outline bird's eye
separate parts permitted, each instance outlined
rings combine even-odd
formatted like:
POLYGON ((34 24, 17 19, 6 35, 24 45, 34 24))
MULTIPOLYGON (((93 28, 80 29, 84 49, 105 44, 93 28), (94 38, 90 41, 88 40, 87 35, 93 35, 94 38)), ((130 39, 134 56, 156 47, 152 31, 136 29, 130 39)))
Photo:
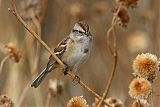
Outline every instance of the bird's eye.
POLYGON ((84 33, 82 31, 78 31, 80 33, 84 33))

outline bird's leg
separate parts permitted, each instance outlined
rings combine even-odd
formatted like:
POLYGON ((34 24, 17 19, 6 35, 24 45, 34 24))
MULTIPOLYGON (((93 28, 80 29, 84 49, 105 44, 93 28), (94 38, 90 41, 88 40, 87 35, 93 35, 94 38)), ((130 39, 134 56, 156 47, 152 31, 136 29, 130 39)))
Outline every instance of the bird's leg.
POLYGON ((78 84, 79 82, 80 84, 80 77, 76 75, 75 76, 72 82, 73 82, 74 86, 78 84))
POLYGON ((63 70, 64 75, 67 75, 67 71, 68 72, 70 68, 67 64, 63 70))

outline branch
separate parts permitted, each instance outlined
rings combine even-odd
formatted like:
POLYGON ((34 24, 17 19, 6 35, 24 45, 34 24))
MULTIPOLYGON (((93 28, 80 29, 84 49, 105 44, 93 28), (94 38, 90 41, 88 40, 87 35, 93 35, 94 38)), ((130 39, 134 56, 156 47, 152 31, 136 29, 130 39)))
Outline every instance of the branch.
MULTIPOLYGON (((17 19, 31 34, 31 35, 37 39, 37 41, 41 43, 41 45, 43 45, 48 52, 52 55, 52 58, 53 56, 56 60, 61 66, 62 67, 63 67, 64 69, 65 65, 55 54, 52 50, 53 49, 49 48, 49 46, 40 38, 41 37, 37 35, 24 21, 20 16, 17 11, 15 4, 15 0, 12 0, 12 4, 13 10, 9 9, 11 8, 8 9, 17 19)), ((100 96, 90 88, 83 82, 80 80, 79 83, 81 86, 89 92, 100 100, 103 98, 100 96)), ((75 75, 70 71, 68 71, 68 75, 73 79, 75 78, 75 75)), ((104 104, 109 105, 107 103, 104 104)))
POLYGON ((113 80, 117 65, 118 56, 117 49, 117 41, 115 31, 115 25, 117 24, 117 20, 116 19, 121 8, 121 4, 120 4, 117 11, 115 15, 112 19, 112 23, 111 26, 107 32, 107 41, 109 49, 113 57, 114 63, 113 61, 112 71, 109 77, 110 77, 107 82, 107 85, 103 94, 103 96, 99 103, 97 107, 101 107, 102 104, 107 95, 108 95, 109 91, 110 88, 113 80), (113 38, 114 38, 113 42, 112 46, 113 44, 113 50, 111 47, 109 39, 110 39, 110 35, 111 31, 113 34, 113 38))

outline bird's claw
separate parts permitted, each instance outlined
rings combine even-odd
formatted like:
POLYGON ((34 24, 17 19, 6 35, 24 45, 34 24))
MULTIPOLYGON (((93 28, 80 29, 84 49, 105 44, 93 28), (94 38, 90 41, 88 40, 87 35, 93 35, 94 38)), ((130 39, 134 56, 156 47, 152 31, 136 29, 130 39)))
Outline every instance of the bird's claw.
POLYGON ((74 85, 74 86, 78 84, 79 82, 80 84, 80 77, 76 75, 75 76, 72 82, 74 85))
POLYGON ((68 69, 69 71, 69 66, 66 65, 64 69, 63 70, 64 75, 67 75, 68 69))

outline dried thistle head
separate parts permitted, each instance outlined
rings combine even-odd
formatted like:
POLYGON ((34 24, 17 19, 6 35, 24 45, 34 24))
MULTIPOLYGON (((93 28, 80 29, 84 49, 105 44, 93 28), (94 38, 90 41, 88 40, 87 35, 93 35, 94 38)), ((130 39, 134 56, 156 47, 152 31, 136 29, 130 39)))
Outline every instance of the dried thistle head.
POLYGON ((146 48, 148 48, 150 44, 150 40, 149 37, 146 32, 140 31, 136 31, 132 33, 131 33, 129 37, 128 38, 128 42, 127 40, 128 44, 128 49, 132 52, 142 52, 146 50, 148 49, 146 48))
POLYGON ((136 8, 138 3, 137 4, 138 0, 116 0, 117 3, 123 3, 121 4, 127 7, 127 8, 131 7, 132 8, 136 8))
POLYGON ((64 88, 64 85, 62 81, 58 81, 57 79, 52 80, 51 78, 49 81, 49 87, 48 85, 49 89, 49 90, 53 96, 57 95, 62 93, 64 88))
POLYGON ((87 107, 88 106, 86 100, 82 97, 84 96, 79 96, 71 98, 67 104, 67 107, 87 107))
POLYGON ((84 9, 82 5, 77 3, 73 3, 75 4, 71 4, 70 9, 70 14, 75 20, 79 21, 83 20, 85 15, 84 14, 84 9))
POLYGON ((22 56, 21 51, 18 49, 14 43, 11 42, 7 44, 6 47, 8 50, 8 52, 10 56, 15 62, 19 62, 22 56))
POLYGON ((133 107, 149 107, 148 104, 145 104, 139 101, 134 101, 132 105, 130 106, 133 107))
POLYGON ((147 80, 143 78, 136 78, 134 79, 133 79, 129 86, 129 95, 133 98, 139 100, 146 100, 148 98, 152 91, 152 87, 150 82, 147 80))
POLYGON ((42 12, 42 0, 21 0, 19 3, 18 8, 20 15, 25 21, 31 21, 33 17, 33 16, 39 18, 41 16, 42 12))
POLYGON ((135 58, 135 59, 133 63, 133 66, 134 74, 140 77, 141 77, 145 78, 151 82, 153 82, 156 76, 158 71, 159 71, 159 62, 157 56, 154 55, 149 53, 143 53, 139 55, 135 58))
MULTIPOLYGON (((109 97, 111 98, 108 98, 104 100, 109 106, 110 107, 124 107, 124 106, 121 100, 120 99, 109 97)), ((96 98, 95 97, 95 101, 92 105, 93 107, 97 107, 97 106, 99 102, 100 101, 96 98)), ((103 104, 102 103, 102 107, 109 107, 107 105, 103 104)))
MULTIPOLYGON (((117 18, 116 16, 116 20, 117 20, 119 25, 123 28, 127 28, 127 26, 129 22, 130 19, 127 9, 123 7, 121 7, 119 12, 118 13, 117 18)), ((118 10, 118 8, 115 8, 113 11, 113 13, 115 16, 118 10)))
POLYGON ((6 96, 5 95, 1 95, 0 98, 0 107, 14 107, 14 104, 12 100, 6 96))

